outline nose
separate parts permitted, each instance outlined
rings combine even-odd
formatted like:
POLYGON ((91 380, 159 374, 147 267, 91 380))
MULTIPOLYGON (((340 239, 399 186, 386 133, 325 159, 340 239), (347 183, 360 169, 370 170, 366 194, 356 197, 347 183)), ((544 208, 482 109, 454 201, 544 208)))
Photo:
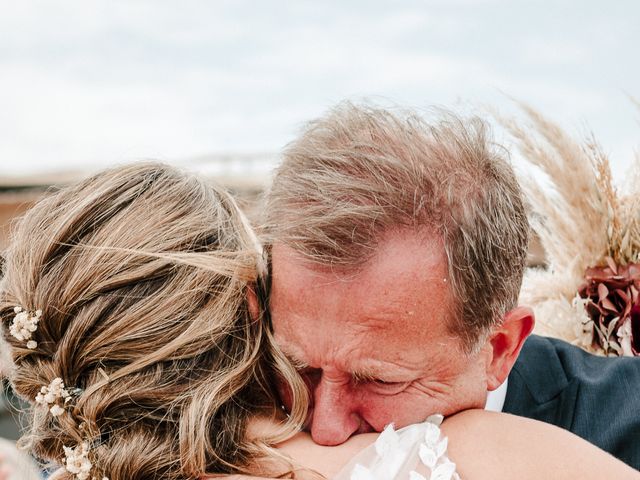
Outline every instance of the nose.
POLYGON ((317 385, 313 394, 314 400, 313 415, 311 421, 311 435, 314 442, 321 445, 332 446, 342 444, 351 436, 361 430, 364 422, 356 412, 356 407, 349 380, 347 379, 332 378, 323 373, 322 377, 317 385))

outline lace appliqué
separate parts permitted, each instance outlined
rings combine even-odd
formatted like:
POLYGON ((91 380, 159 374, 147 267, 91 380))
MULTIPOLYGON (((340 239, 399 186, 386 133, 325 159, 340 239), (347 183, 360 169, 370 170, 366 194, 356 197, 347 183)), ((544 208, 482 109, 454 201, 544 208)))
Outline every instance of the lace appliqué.
POLYGON ((407 478, 411 480, 461 480, 456 471, 456 466, 446 455, 448 439, 441 434, 440 426, 443 420, 442 415, 432 415, 423 424, 413 425, 395 432, 393 425, 387 426, 374 443, 375 457, 365 466, 359 463, 354 466, 350 476, 350 480, 398 480, 407 478), (426 467, 430 473, 425 476, 415 470, 420 463, 426 467), (413 464, 408 467, 409 462, 413 464))

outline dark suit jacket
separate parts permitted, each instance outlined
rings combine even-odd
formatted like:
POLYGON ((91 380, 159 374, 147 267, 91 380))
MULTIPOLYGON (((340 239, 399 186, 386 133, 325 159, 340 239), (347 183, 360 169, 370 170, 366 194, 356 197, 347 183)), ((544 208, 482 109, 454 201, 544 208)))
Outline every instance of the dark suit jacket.
POLYGON ((560 340, 533 335, 527 340, 517 361, 509 376, 507 392, 503 411, 553 424, 568 430, 589 441, 640 471, 640 357, 630 358, 605 358, 593 355, 560 340))

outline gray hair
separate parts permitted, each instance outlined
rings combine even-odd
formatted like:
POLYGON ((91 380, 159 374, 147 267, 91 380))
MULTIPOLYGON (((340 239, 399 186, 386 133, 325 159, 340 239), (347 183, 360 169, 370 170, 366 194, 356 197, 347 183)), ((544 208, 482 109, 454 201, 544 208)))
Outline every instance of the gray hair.
POLYGON ((282 243, 292 248, 312 264, 343 268, 356 268, 370 259, 383 233, 398 228, 427 229, 442 238, 446 255, 454 304, 451 331, 459 336, 469 350, 516 305, 527 253, 529 228, 521 190, 505 151, 492 141, 488 125, 478 117, 463 119, 442 110, 438 121, 432 124, 410 111, 392 111, 342 102, 323 117, 308 124, 300 136, 285 148, 283 162, 276 172, 271 189, 267 194, 263 233, 266 244, 282 243))

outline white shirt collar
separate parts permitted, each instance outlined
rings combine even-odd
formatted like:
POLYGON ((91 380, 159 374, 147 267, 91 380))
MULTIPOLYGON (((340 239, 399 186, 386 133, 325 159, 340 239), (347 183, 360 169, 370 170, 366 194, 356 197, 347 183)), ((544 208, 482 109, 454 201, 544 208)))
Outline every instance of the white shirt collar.
POLYGON ((508 379, 505 380, 498 388, 493 391, 488 392, 485 406, 485 410, 490 411, 497 412, 501 412, 503 408, 505 402, 507 390, 508 379))

